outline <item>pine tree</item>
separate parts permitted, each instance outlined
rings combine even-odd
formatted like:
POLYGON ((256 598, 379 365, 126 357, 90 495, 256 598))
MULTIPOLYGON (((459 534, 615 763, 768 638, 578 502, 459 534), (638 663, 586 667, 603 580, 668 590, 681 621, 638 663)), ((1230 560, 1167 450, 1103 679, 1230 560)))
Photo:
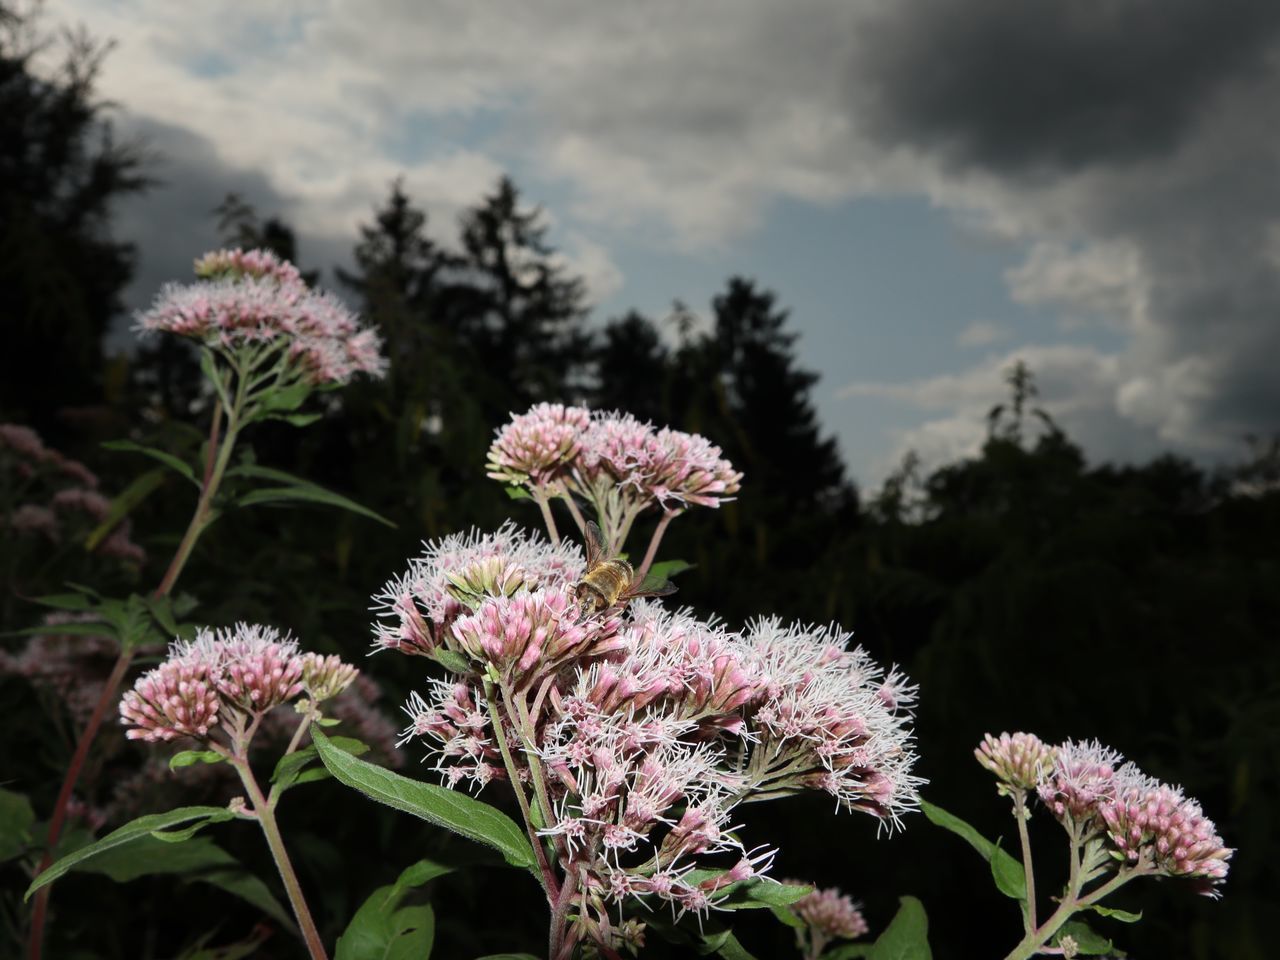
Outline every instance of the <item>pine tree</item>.
POLYGON ((56 70, 36 72, 33 60, 48 47, 32 15, 9 10, 0 17, 0 315, 5 325, 5 349, 0 352, 0 406, 7 416, 25 418, 44 431, 56 430, 55 408, 98 402, 101 396, 102 339, 121 307, 121 295, 133 272, 134 248, 112 237, 109 220, 112 203, 147 186, 137 150, 115 143, 104 104, 95 98, 95 82, 106 49, 82 34, 71 35, 56 70))
POLYGON ((493 408, 498 415, 526 407, 532 402, 557 398, 580 390, 590 342, 583 328, 585 313, 585 287, 582 279, 570 275, 546 239, 547 227, 540 209, 524 207, 514 182, 504 176, 494 191, 461 217, 463 273, 451 290, 451 317, 474 344, 502 388, 493 408))

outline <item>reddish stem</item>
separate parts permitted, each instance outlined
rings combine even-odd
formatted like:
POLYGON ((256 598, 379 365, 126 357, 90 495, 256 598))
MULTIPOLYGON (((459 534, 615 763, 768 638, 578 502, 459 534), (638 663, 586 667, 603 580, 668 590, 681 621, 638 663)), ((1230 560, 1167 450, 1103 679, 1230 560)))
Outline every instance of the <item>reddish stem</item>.
MULTIPOLYGON (((114 704, 116 693, 133 659, 134 650, 122 648, 85 727, 80 736, 64 777, 49 824, 45 852, 35 872, 36 877, 50 866, 54 858, 54 850, 63 830, 71 797, 108 709, 114 704)), ((216 465, 219 460, 225 467, 225 457, 218 457, 221 404, 215 406, 211 425, 200 497, 188 528, 159 584, 153 592, 153 597, 164 597, 171 591, 205 523, 213 492, 221 478, 216 465)), ((43 937, 52 885, 46 885, 37 892, 33 909, 28 941, 28 960, 41 960, 43 937)), ((227 438, 228 444, 234 444, 235 432, 231 430, 227 438)))

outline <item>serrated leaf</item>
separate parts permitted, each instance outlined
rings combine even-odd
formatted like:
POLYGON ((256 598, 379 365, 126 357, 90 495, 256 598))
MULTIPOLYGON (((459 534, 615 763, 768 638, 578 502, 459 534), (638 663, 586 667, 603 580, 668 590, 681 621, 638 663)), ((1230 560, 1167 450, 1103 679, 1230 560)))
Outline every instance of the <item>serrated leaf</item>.
POLYGON ((261 879, 248 872, 236 859, 208 838, 202 837, 174 846, 152 836, 144 836, 133 842, 102 853, 74 868, 78 871, 101 874, 120 884, 148 875, 177 875, 188 881, 207 883, 220 888, 254 905, 289 929, 296 930, 292 915, 276 899, 261 879))
POLYGON ((0 789, 0 862, 8 860, 22 853, 32 840, 30 830, 35 818, 34 812, 29 800, 25 795, 4 789, 0 789))
POLYGON ((257 402, 257 407, 259 411, 270 414, 293 411, 299 408, 313 390, 310 384, 301 381, 284 387, 276 387, 263 394, 257 402))
POLYGON ((434 938, 434 915, 429 906, 400 907, 401 901, 410 890, 452 870, 448 867, 424 859, 403 871, 395 883, 378 889, 361 906, 337 942, 335 960, 412 960, 429 956, 434 938))
POLYGON ((971 845, 991 866, 991 872, 997 887, 1002 894, 1016 900, 1026 901, 1025 873, 1020 863, 995 843, 985 838, 971 825, 945 810, 927 801, 920 800, 921 810, 932 823, 959 836, 971 845))
POLYGON ((220 754, 214 751, 186 750, 173 755, 170 759, 168 764, 171 771, 199 763, 208 764, 223 762, 225 758, 220 754))
POLYGON ((1088 908, 1102 916, 1126 923, 1134 923, 1140 921, 1143 915, 1141 911, 1136 913, 1116 908, 1110 908, 1102 906, 1098 904, 1093 904, 1088 908))
POLYGON ((1075 941, 1078 955, 1087 956, 1096 956, 1109 954, 1115 948, 1109 939, 1095 932, 1086 924, 1081 921, 1072 920, 1066 923, 1052 939, 1053 946, 1060 946, 1062 939, 1069 936, 1075 941))
POLYGON ((96 549, 102 542, 120 523, 130 513, 152 493, 164 483, 166 478, 163 470, 158 468, 140 475, 112 500, 105 517, 86 538, 85 549, 90 552, 96 549))
POLYGON ((523 830, 506 814, 463 793, 413 780, 350 755, 332 746, 327 736, 313 724, 312 738, 322 761, 337 780, 375 800, 497 849, 511 865, 532 871, 535 867, 534 853, 523 830))
POLYGON ((913 896, 902 896, 900 900, 901 907, 890 924, 870 948, 866 955, 870 960, 931 960, 932 954, 927 938, 928 924, 926 913, 920 901, 913 896))
POLYGON ((130 440, 105 441, 102 445, 107 450, 141 453, 157 461, 179 474, 199 488, 200 484, 192 467, 181 459, 165 451, 156 448, 143 445, 130 440))
POLYGON ((795 928, 802 928, 806 926, 805 922, 793 911, 787 907, 771 907, 770 909, 776 919, 785 925, 795 928))
MULTIPOLYGON (((180 824, 195 822, 195 827, 178 833, 190 836, 193 831, 209 824, 233 819, 233 814, 224 807, 192 806, 137 818, 97 841, 80 848, 56 861, 34 879, 23 896, 27 900, 37 890, 53 882, 71 870, 81 868, 84 863, 115 848, 134 843, 180 824)), ((164 839, 172 840, 175 834, 167 834, 164 839)))

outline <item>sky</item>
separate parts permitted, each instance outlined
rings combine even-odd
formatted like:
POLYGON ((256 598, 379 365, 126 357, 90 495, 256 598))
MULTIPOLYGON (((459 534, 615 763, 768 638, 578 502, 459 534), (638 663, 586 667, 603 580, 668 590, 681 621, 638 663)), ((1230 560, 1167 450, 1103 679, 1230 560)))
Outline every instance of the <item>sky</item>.
POLYGON ((1006 395, 1001 373, 1018 357, 1033 369, 1044 406, 1095 461, 1136 461, 1168 449, 1209 463, 1243 457, 1243 436, 1280 430, 1280 125, 1280 4, 1267 0, 808 0, 449 2, 430 0, 261 0, 253 4, 177 4, 164 0, 59 0, 49 17, 116 42, 99 75, 119 135, 145 142, 161 186, 121 207, 117 232, 140 245, 132 304, 143 305, 161 281, 186 277, 191 259, 216 241, 212 208, 231 190, 296 227, 305 268, 346 262, 357 233, 398 176, 441 240, 454 236, 456 217, 507 173, 552 224, 550 239, 588 283, 597 323, 633 307, 661 319, 677 298, 702 315, 732 273, 753 277, 790 309, 802 364, 822 374, 813 398, 855 481, 873 486, 911 449, 933 466, 978 448, 987 409, 1006 395))

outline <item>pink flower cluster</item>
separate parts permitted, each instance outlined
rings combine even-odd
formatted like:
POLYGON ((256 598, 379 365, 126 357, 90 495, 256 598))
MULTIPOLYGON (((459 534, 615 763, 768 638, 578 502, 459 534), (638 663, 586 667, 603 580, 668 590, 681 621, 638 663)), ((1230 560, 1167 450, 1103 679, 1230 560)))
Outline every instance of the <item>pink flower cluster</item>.
POLYGON ((309 290, 296 268, 266 250, 233 250, 209 253, 196 262, 196 274, 207 279, 190 285, 167 283, 149 309, 138 315, 135 327, 141 331, 161 331, 189 337, 213 348, 234 353, 245 347, 267 346, 280 348, 301 375, 314 385, 344 384, 359 372, 381 378, 386 368, 378 335, 372 328, 364 327, 334 294, 309 290))
MULTIPOLYGON (((817 889, 794 903, 789 907, 810 929, 811 934, 817 934, 825 942, 835 939, 855 939, 869 933, 869 926, 861 912, 860 905, 836 888, 817 889)), ((787 881, 796 885, 800 881, 787 881)))
POLYGON ((355 679, 355 670, 335 659, 300 653, 297 642, 266 626, 242 623, 225 630, 202 630, 193 642, 179 641, 170 648, 170 656, 161 665, 141 677, 121 701, 120 712, 129 738, 163 742, 185 736, 206 740, 217 723, 234 724, 248 718, 256 722, 272 709, 307 691, 316 701, 338 693, 355 679))
POLYGON ((495 721, 515 754, 518 779, 528 788, 538 767, 554 815, 544 828, 566 873, 578 878, 590 909, 584 920, 594 941, 620 949, 637 928, 608 923, 609 907, 626 901, 670 904, 674 911, 702 913, 715 906, 728 885, 759 876, 767 869, 771 853, 745 850, 730 819, 737 804, 814 789, 827 791, 845 808, 866 810, 890 825, 917 803, 909 716, 915 688, 896 672, 885 673, 860 649, 849 649, 847 632, 761 620, 741 632, 642 600, 603 614, 586 614, 574 600, 573 586, 584 570, 576 547, 553 547, 506 526, 492 536, 451 537, 437 544, 375 598, 381 616, 375 627, 375 648, 436 655, 455 675, 410 698, 404 741, 421 738, 448 785, 481 787, 507 776, 495 721))
POLYGON ((1123 763, 1119 753, 1095 741, 1069 741, 1049 748, 1031 734, 988 736, 977 752, 979 761, 1008 783, 1025 782, 1033 772, 1038 795, 1048 810, 1067 828, 1082 837, 1103 835, 1117 859, 1131 866, 1158 875, 1189 877, 1201 880, 1204 892, 1212 895, 1228 873, 1228 862, 1235 851, 1225 846, 1212 821, 1205 817, 1198 802, 1185 796, 1180 788, 1152 779, 1131 763, 1123 763))
POLYGON ((29 638, 21 652, 14 655, 0 649, 0 675, 20 676, 37 687, 47 690, 60 700, 77 726, 83 726, 88 720, 101 694, 103 686, 118 655, 118 643, 110 636, 66 632, 59 629, 65 625, 98 622, 96 615, 52 611, 41 620, 47 630, 29 638))
POLYGON ((1045 744, 1033 734, 1019 732, 1012 734, 1006 732, 997 737, 990 734, 985 735, 984 742, 975 749, 975 757, 981 765, 996 775, 999 782, 998 791, 1002 796, 1013 790, 1035 790, 1052 768, 1056 752, 1055 748, 1045 744))
POLYGON ((450 536, 426 545, 425 553, 411 561, 406 573, 390 581, 373 599, 379 618, 375 623, 375 648, 428 655, 440 648, 458 649, 452 630, 454 622, 465 613, 472 613, 484 598, 510 596, 522 589, 565 586, 581 577, 586 566, 579 547, 567 541, 554 547, 537 535, 526 535, 509 521, 493 534, 482 535, 478 531, 450 536))
MULTIPOLYGON (((79 536, 106 520, 110 512, 111 500, 98 491, 99 479, 85 465, 46 446, 36 432, 25 426, 3 423, 0 427, 0 468, 11 470, 19 482, 41 484, 26 490, 26 496, 46 501, 21 503, 6 517, 0 516, 0 527, 5 527, 22 536, 38 536, 55 543, 63 541, 64 535, 79 536), (76 485, 57 488, 49 496, 49 488, 67 480, 76 485)), ((131 520, 123 517, 96 547, 96 554, 136 565, 145 562, 147 552, 131 539, 131 520)))
POLYGON ((590 501, 599 501, 607 489, 619 489, 639 507, 655 504, 665 509, 677 509, 689 503, 715 507, 739 490, 742 474, 721 456, 720 449, 701 436, 667 428, 657 429, 626 414, 544 403, 517 417, 500 429, 488 455, 489 476, 511 484, 538 488, 561 482, 568 491, 590 501))

